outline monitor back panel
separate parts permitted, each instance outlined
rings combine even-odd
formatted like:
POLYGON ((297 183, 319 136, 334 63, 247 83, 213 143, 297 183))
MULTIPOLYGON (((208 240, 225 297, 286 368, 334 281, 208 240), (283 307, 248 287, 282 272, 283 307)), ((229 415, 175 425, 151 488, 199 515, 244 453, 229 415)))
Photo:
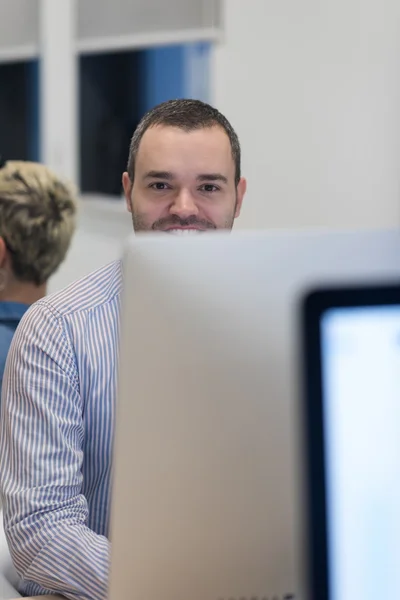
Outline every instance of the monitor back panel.
POLYGON ((304 290, 320 282, 377 280, 400 274, 400 236, 396 233, 341 233, 330 234, 306 233, 213 234, 201 239, 186 239, 155 235, 132 238, 125 254, 125 291, 123 303, 119 403, 115 454, 116 458, 112 524, 111 600, 130 598, 141 600, 236 600, 304 599, 304 559, 301 446, 299 420, 298 301, 304 290))

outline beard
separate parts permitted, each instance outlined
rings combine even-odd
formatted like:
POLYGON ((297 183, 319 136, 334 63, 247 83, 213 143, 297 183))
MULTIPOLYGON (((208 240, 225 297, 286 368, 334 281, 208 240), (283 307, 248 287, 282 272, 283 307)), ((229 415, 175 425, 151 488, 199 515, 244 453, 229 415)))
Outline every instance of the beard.
POLYGON ((158 220, 149 225, 145 223, 143 218, 135 213, 132 214, 134 229, 136 232, 141 231, 165 231, 169 229, 180 228, 193 228, 201 231, 214 230, 217 228, 215 224, 210 221, 203 219, 199 219, 195 216, 193 216, 183 219, 176 215, 172 215, 158 220))
POLYGON ((227 216, 221 224, 217 224, 207 219, 200 219, 193 215, 185 219, 180 218, 178 215, 169 215, 169 216, 150 223, 145 215, 134 209, 132 202, 132 216, 133 228, 135 232, 139 232, 158 231, 162 232, 168 230, 168 229, 189 227, 198 229, 199 231, 204 232, 220 229, 231 230, 234 224, 236 209, 236 202, 232 213, 227 216))

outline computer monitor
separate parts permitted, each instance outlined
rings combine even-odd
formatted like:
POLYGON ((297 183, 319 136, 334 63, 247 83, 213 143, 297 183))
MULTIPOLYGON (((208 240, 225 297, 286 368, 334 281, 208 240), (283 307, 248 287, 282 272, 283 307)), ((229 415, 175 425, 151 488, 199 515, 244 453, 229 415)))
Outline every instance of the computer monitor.
POLYGON ((124 293, 122 311, 119 389, 111 531, 112 546, 110 599, 165 600, 302 600, 304 546, 301 539, 302 518, 298 408, 299 385, 297 304, 304 287, 325 278, 352 281, 366 275, 378 278, 385 274, 400 275, 400 237, 397 232, 367 233, 213 233, 186 238, 154 234, 131 237, 124 258, 124 293))
POLYGON ((400 596, 400 313, 400 276, 390 285, 351 286, 316 291, 308 295, 304 305, 304 329, 306 444, 309 468, 308 477, 310 560, 310 600, 375 600, 379 598, 396 598, 400 596))

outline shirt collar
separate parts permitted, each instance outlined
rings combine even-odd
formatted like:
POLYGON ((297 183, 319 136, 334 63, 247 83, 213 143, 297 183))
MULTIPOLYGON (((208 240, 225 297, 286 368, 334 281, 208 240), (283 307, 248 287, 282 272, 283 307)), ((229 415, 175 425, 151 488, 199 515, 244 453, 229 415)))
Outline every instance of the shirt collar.
POLYGON ((29 307, 29 305, 24 303, 16 302, 4 301, 0 301, 0 321, 4 322, 7 321, 11 321, 20 320, 26 311, 29 307))

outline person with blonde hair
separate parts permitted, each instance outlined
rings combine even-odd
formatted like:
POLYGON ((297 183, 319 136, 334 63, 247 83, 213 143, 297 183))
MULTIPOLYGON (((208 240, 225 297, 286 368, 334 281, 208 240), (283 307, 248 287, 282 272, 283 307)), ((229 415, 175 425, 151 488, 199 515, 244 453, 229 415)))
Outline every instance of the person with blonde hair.
POLYGON ((45 166, 39 163, 19 161, 0 161, 0 390, 7 355, 12 338, 20 320, 30 305, 46 295, 47 283, 64 259, 68 250, 75 228, 77 208, 75 191, 69 183, 64 181, 45 166))

